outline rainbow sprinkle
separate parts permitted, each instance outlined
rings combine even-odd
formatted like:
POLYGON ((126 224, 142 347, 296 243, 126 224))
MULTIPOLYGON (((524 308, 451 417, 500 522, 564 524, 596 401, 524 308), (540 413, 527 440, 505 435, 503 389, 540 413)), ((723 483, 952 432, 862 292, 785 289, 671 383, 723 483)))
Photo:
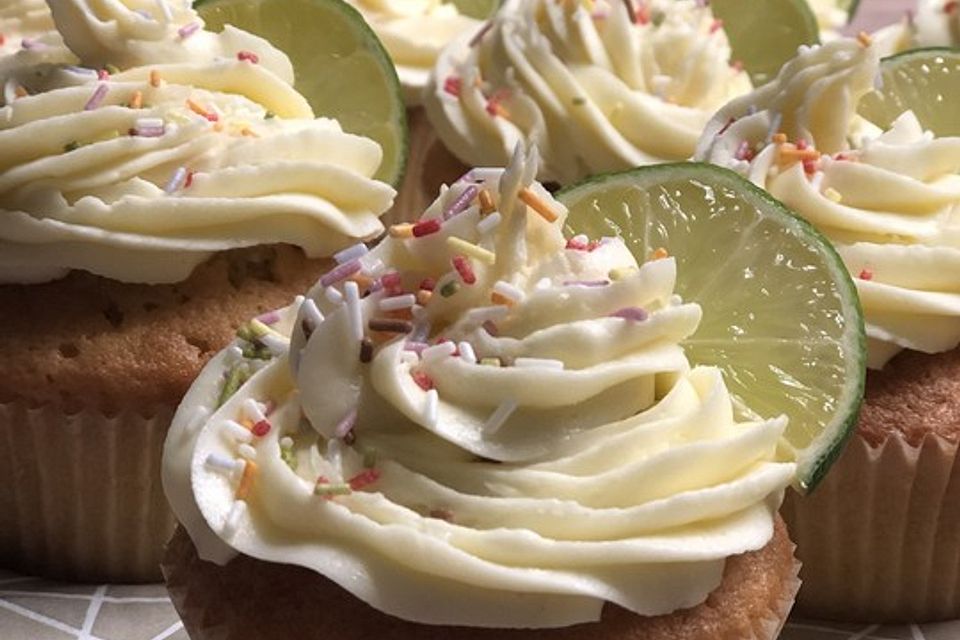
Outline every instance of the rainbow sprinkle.
POLYGON ((456 251, 460 252, 487 264, 492 265, 496 263, 496 256, 493 252, 455 236, 449 236, 446 241, 447 245, 456 251))
POLYGON ((499 430, 516 410, 518 406, 516 400, 508 399, 502 402, 490 416, 485 423, 482 429, 485 435, 493 435, 499 430))
POLYGON ((519 196, 520 200, 535 211, 549 223, 555 222, 558 218, 558 214, 551 209, 548 204, 537 196, 530 188, 525 188, 520 191, 519 196))
POLYGON ((101 104, 109 90, 108 85, 101 83, 96 88, 94 92, 84 106, 84 111, 89 111, 97 109, 101 104))

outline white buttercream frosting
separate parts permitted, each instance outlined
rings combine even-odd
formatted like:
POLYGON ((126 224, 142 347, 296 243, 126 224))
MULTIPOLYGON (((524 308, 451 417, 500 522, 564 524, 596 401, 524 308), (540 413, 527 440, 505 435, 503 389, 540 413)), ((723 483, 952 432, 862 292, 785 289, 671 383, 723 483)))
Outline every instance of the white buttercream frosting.
POLYGON ((960 337, 960 137, 937 137, 923 129, 912 112, 904 112, 885 132, 855 114, 860 99, 872 89, 880 67, 876 46, 865 47, 854 40, 843 40, 803 51, 784 67, 776 81, 722 108, 713 119, 699 145, 698 157, 740 171, 817 226, 835 245, 855 279, 865 313, 869 366, 878 368, 903 347, 934 354, 956 347, 960 337), (771 139, 775 130, 786 135, 783 144, 771 139))
POLYGON ((915 11, 906 12, 901 20, 878 30, 873 36, 881 56, 891 55, 915 48, 934 47, 960 47, 960 8, 951 0, 919 0, 915 11))
POLYGON ((76 58, 70 53, 56 29, 49 9, 44 0, 17 0, 3 3, 0 7, 0 85, 4 90, 5 96, 0 97, 0 104, 7 100, 6 95, 10 94, 15 95, 15 84, 7 84, 15 70, 44 63, 60 63, 67 64, 75 62, 76 58))
POLYGON ((336 121, 315 117, 306 100, 292 87, 293 71, 287 56, 258 37, 229 27, 219 34, 204 31, 196 13, 181 3, 50 0, 59 31, 86 67, 44 64, 19 67, 12 78, 25 93, 0 109, 0 216, 0 281, 33 282, 58 278, 71 269, 82 269, 122 281, 155 283, 180 281, 214 252, 259 244, 287 243, 301 246, 309 256, 325 256, 360 239, 371 239, 383 230, 377 217, 391 205, 393 189, 372 179, 383 155, 375 141, 345 133, 336 121))
POLYGON ((479 39, 468 37, 455 41, 441 54, 423 98, 429 118, 447 147, 469 165, 506 164, 516 143, 535 143, 544 153, 540 179, 569 183, 589 174, 690 157, 702 128, 714 111, 731 98, 750 91, 749 77, 731 62, 731 49, 721 22, 715 20, 708 5, 690 0, 654 0, 641 4, 632 17, 622 1, 599 1, 591 12, 582 3, 547 0, 508 0, 496 15, 489 30, 479 39))
POLYGON ((840 31, 847 23, 849 19, 848 11, 838 6, 837 0, 806 0, 817 21, 820 33, 820 37, 822 41, 826 41, 834 39, 840 36, 840 31))
POLYGON ((443 48, 458 36, 475 33, 481 28, 482 22, 459 12, 454 3, 437 0, 349 0, 359 11, 375 31, 393 61, 408 105, 419 105, 431 70, 443 48))
POLYGON ((400 226, 372 252, 348 260, 296 306, 277 315, 272 331, 256 324, 243 335, 266 344, 238 343, 207 366, 179 409, 165 447, 164 489, 203 557, 223 563, 235 553, 312 568, 383 612, 422 623, 496 627, 557 627, 598 619, 607 601, 648 616, 699 605, 720 582, 726 558, 764 546, 771 539, 775 512, 796 465, 774 457, 787 418, 737 423, 721 373, 713 368, 690 368, 679 343, 697 329, 701 309, 673 295, 677 264, 669 257, 638 266, 621 240, 563 240, 564 208, 534 182, 535 160, 518 158, 508 171, 476 170, 444 192, 413 230, 400 226), (250 373, 251 361, 238 354, 266 348, 277 354, 230 397, 223 387, 250 373), (412 323, 390 335, 373 330, 398 314, 412 323), (360 268, 359 285, 334 279, 360 268), (518 199, 532 196, 545 218, 518 199), (365 358, 360 334, 373 341, 365 358))

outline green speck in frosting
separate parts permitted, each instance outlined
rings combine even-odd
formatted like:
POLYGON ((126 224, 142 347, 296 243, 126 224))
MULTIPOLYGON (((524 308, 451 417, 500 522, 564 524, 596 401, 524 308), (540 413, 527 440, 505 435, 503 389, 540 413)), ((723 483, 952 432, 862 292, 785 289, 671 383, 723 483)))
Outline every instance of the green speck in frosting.
POLYGON ((233 366, 227 373, 225 379, 217 404, 217 409, 228 401, 249 378, 251 374, 249 369, 246 364, 241 362, 233 366))
POLYGON ((280 452, 281 458, 284 463, 286 463, 291 470, 296 471, 297 465, 297 459, 293 450, 292 447, 281 447, 280 452))
POLYGON ((586 99, 584 97, 580 96, 575 96, 572 101, 573 105, 578 106, 582 106, 586 103, 586 99))
POLYGON ((272 119, 276 117, 276 114, 271 111, 267 110, 264 115, 264 119, 267 120, 272 119))
POLYGON ((272 352, 265 346, 257 342, 253 342, 251 343, 247 343, 242 346, 242 354, 244 358, 260 360, 269 360, 273 358, 272 352))
POLYGON ((239 338, 248 342, 256 342, 261 338, 270 333, 270 328, 258 320, 254 319, 238 329, 236 334, 239 338))
POLYGON ((352 491, 349 485, 345 483, 317 483, 314 491, 315 495, 323 496, 346 495, 350 494, 352 491))
POLYGON ((68 153, 74 151, 78 149, 82 146, 78 141, 73 140, 64 145, 64 152, 68 153))

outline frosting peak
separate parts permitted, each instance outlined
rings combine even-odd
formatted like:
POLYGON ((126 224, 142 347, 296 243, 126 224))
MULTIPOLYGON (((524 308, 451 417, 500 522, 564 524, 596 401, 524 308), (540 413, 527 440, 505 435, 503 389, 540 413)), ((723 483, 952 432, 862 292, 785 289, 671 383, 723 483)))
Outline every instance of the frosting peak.
POLYGON ((677 264, 670 257, 638 265, 621 240, 564 239, 560 229, 566 212, 534 179, 536 159, 517 157, 507 170, 474 170, 444 191, 417 224, 393 226, 390 237, 373 250, 351 249, 299 304, 245 330, 241 342, 208 365, 179 410, 164 452, 164 484, 175 510, 205 557, 223 561, 235 552, 312 568, 384 612, 423 623, 497 627, 555 627, 597 620, 604 602, 613 602, 645 616, 697 605, 719 584, 726 557, 766 545, 782 490, 792 479, 795 465, 776 461, 775 452, 786 418, 737 423, 719 370, 690 367, 679 343, 696 330, 701 309, 673 295, 677 264), (265 352, 265 366, 244 356, 265 352))

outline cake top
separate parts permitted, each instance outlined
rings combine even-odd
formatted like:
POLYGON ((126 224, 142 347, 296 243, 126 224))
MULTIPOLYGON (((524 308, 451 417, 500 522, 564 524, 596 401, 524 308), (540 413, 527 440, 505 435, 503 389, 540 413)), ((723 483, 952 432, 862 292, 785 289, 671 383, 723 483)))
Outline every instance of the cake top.
POLYGON ((802 50, 782 71, 774 82, 727 104, 714 116, 700 141, 697 157, 741 172, 818 227, 835 245, 856 282, 867 324, 869 366, 878 368, 903 348, 934 354, 955 348, 960 340, 960 249, 960 137, 937 135, 924 129, 912 111, 902 113, 885 132, 858 114, 858 106, 880 81, 879 49, 867 35, 802 50))
POLYGON ((256 245, 287 243, 301 246, 310 257, 327 256, 352 243, 376 237, 384 229, 377 218, 391 205, 394 189, 372 179, 383 158, 377 142, 344 132, 335 120, 315 117, 306 99, 292 87, 293 69, 286 55, 261 38, 229 26, 218 34, 206 31, 195 11, 179 2, 88 3, 83 0, 50 0, 53 20, 81 66, 27 64, 8 67, 4 83, 10 98, 0 110, 0 192, 3 202, 0 230, 0 282, 37 282, 58 278, 75 268, 127 282, 179 282, 214 252, 256 245))
POLYGON ((708 4, 691 0, 652 0, 635 9, 632 3, 601 0, 590 11, 581 2, 525 1, 506 1, 483 32, 454 41, 440 56, 423 99, 431 122, 448 148, 468 165, 505 165, 517 143, 537 144, 543 156, 540 179, 568 184, 590 174, 691 157, 698 137, 711 114, 725 102, 750 90, 750 79, 732 56, 722 21, 715 19, 708 4))
POLYGON ((383 612, 417 622, 488 627, 557 627, 598 619, 605 601, 646 616, 698 605, 720 582, 726 558, 767 544, 782 490, 793 480, 797 465, 775 460, 786 417, 738 422, 721 373, 714 368, 691 368, 679 343, 697 329, 701 308, 674 295, 676 262, 663 255, 639 265, 620 239, 563 238, 565 208, 535 182, 536 156, 517 154, 507 170, 475 169, 444 191, 418 222, 391 228, 389 237, 371 252, 359 245, 337 256, 338 264, 296 306, 250 323, 234 346, 211 361, 183 402, 168 438, 164 458, 164 488, 204 558, 223 562, 236 553, 312 568, 383 612))

